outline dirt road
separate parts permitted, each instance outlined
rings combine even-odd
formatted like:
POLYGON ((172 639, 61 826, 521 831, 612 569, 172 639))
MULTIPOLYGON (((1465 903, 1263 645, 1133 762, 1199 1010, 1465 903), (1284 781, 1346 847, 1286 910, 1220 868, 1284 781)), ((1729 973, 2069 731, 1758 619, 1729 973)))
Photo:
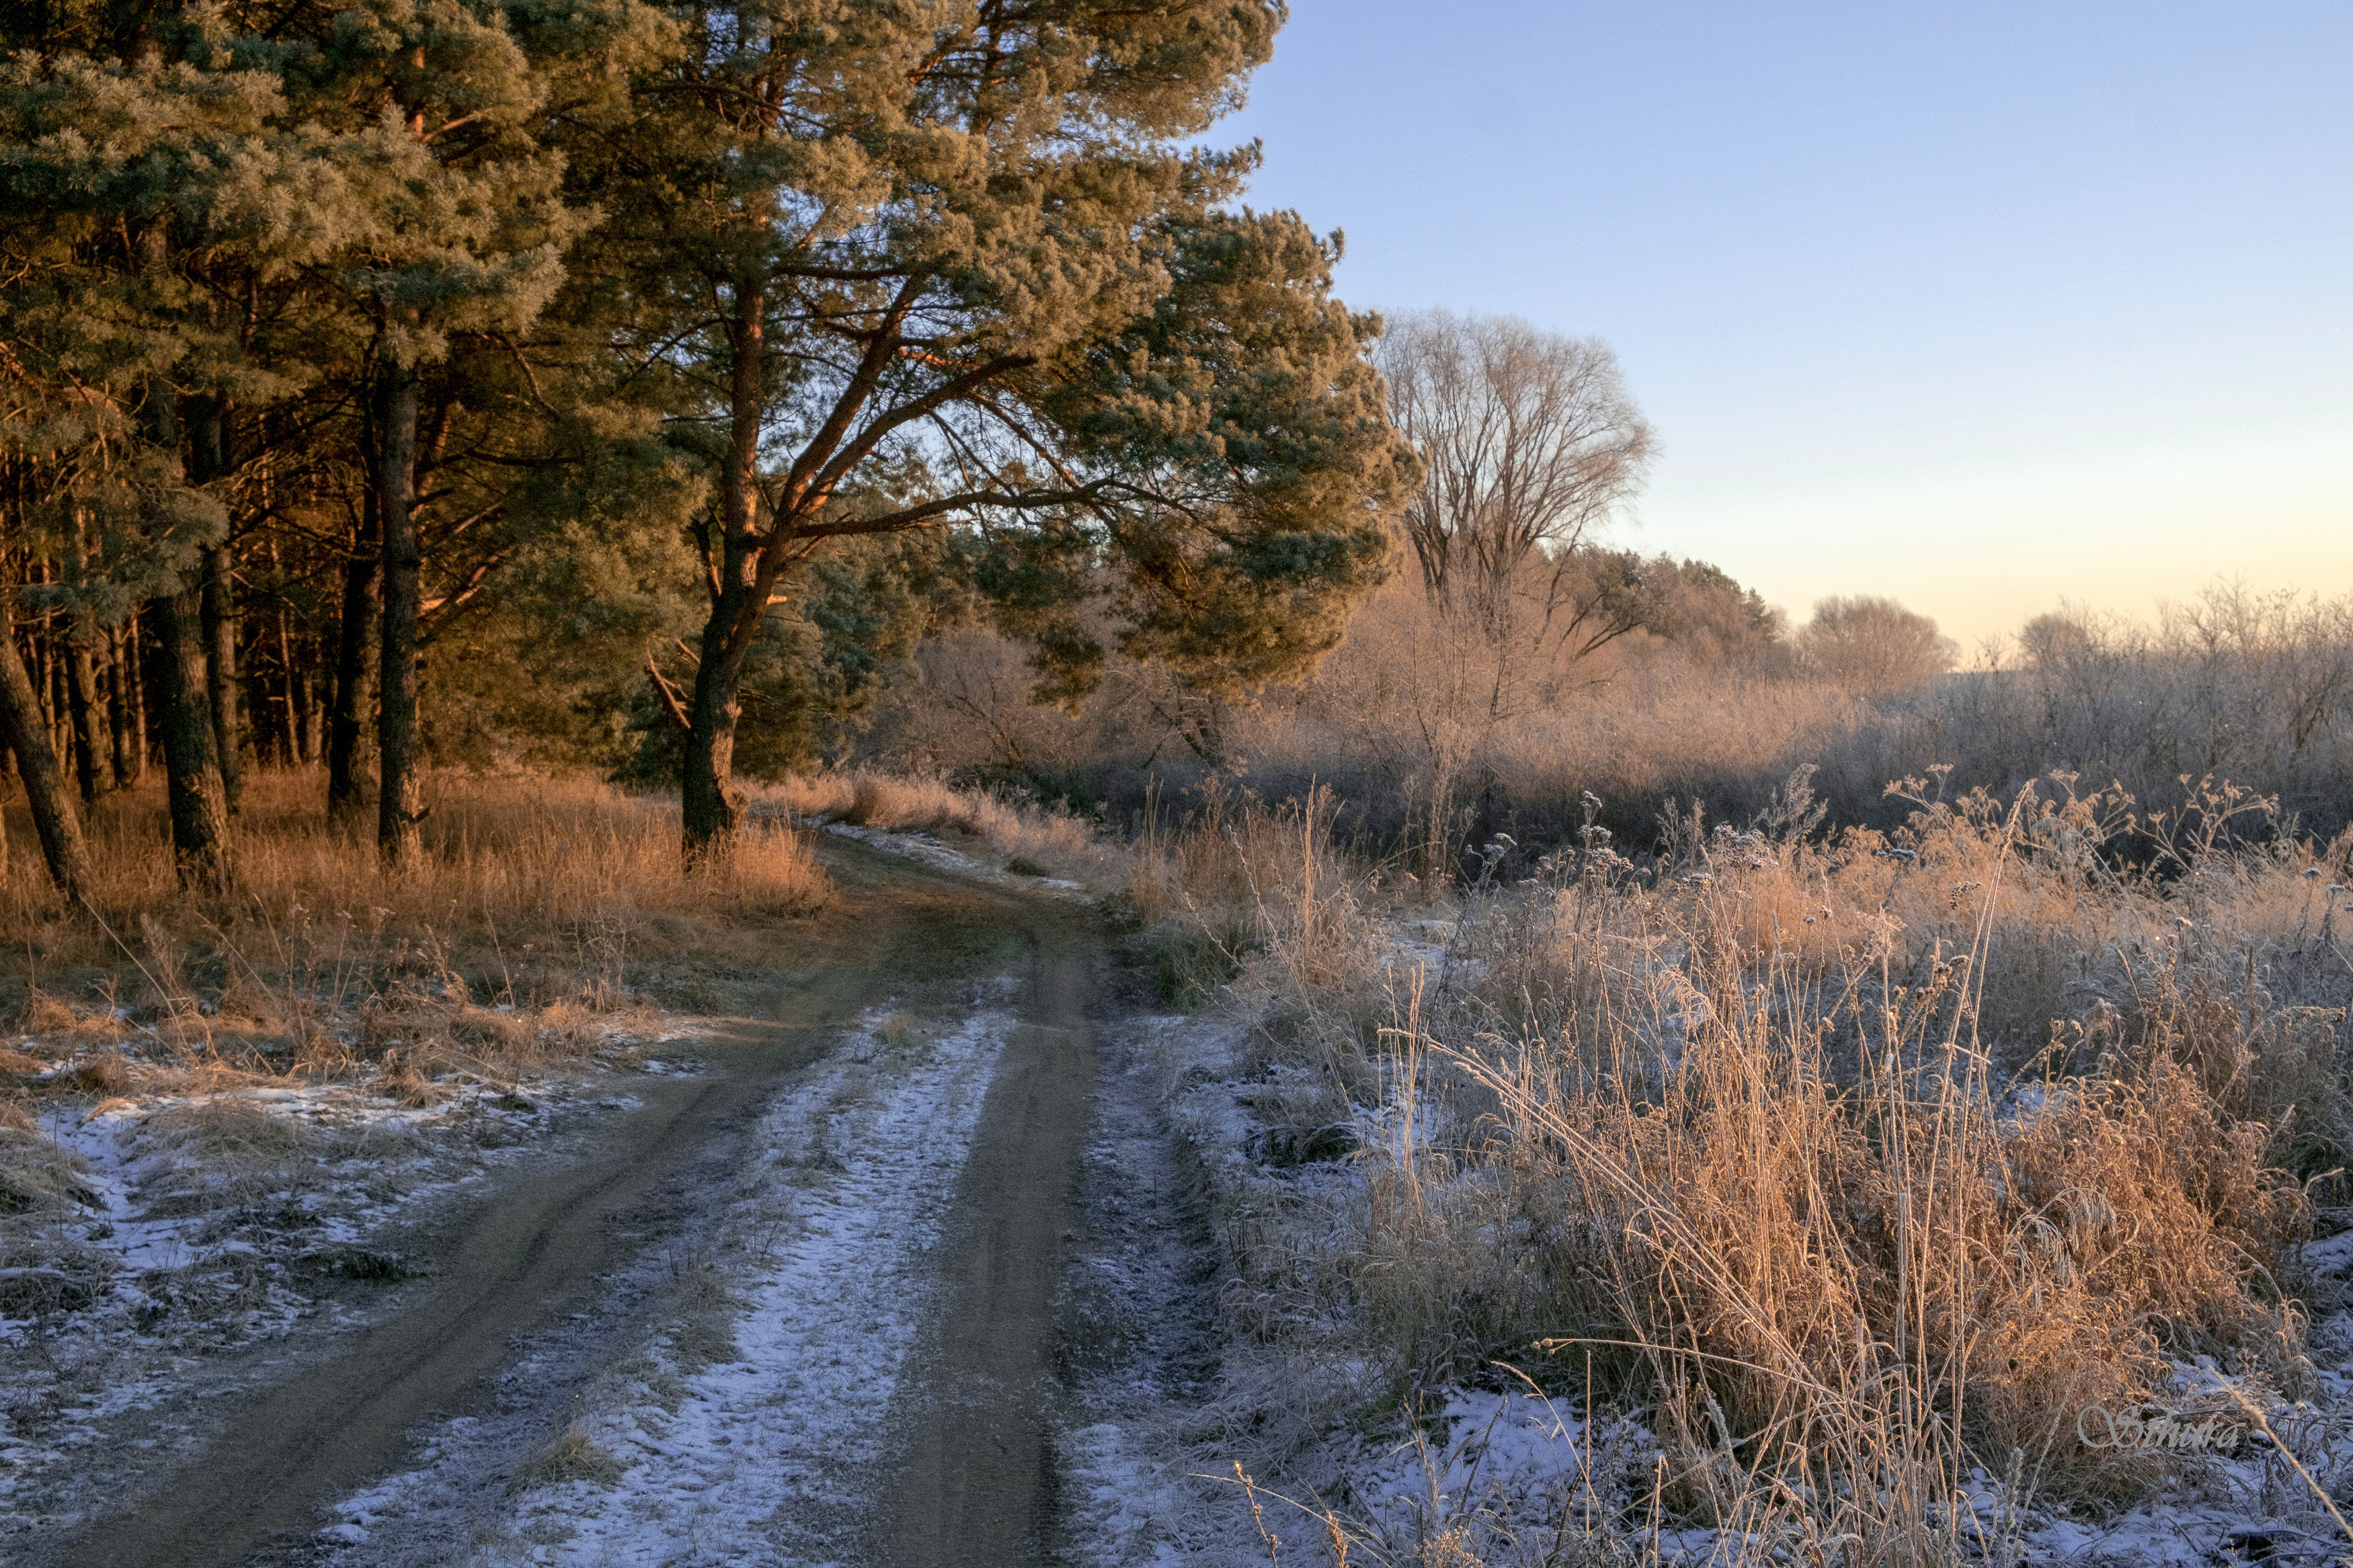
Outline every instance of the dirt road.
POLYGON ((1089 1016, 1101 946, 1080 917, 1059 910, 1032 915, 1023 1024, 1009 1041, 984 1110, 980 1137, 966 1163, 943 1276, 945 1308, 906 1386, 916 1392, 898 1415, 910 1441, 898 1475, 882 1498, 871 1555, 876 1563, 923 1568, 936 1564, 1023 1564, 1045 1562, 1056 1534, 1056 1460, 1051 1449, 1055 1401, 1053 1304, 1079 1215, 1079 1174, 1095 1075, 1095 1047, 1089 1016))
POLYGON ((1088 1008, 1102 948, 1085 911, 831 841, 824 850, 842 894, 823 916, 779 925, 776 967, 738 983, 736 1016, 717 1021, 702 1075, 641 1088, 642 1106, 615 1124, 592 1157, 514 1180, 424 1241, 421 1281, 405 1307, 272 1385, 211 1402, 209 1447, 179 1468, 139 1477, 121 1494, 128 1509, 59 1541, 24 1542, 26 1563, 213 1568, 280 1558, 316 1529, 322 1506, 404 1466, 420 1423, 480 1407, 515 1342, 579 1316, 744 1157, 741 1136, 785 1077, 827 1049, 829 1029, 911 979, 986 969, 1022 973, 1018 1026, 1007 1042, 941 1251, 943 1324, 927 1334, 894 1418, 905 1452, 881 1498, 870 1554, 879 1563, 1014 1564, 1038 1562, 1052 1533, 1053 1295, 1060 1279, 1093 1073, 1088 1008))

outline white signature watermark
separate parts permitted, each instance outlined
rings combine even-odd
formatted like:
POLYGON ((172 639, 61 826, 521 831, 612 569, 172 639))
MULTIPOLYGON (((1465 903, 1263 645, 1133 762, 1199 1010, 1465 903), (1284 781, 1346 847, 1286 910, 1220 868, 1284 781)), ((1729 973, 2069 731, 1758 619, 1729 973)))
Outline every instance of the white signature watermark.
POLYGON ((2130 1407, 2116 1412, 2093 1405, 2080 1411, 2075 1423, 2079 1440, 2089 1448, 2130 1451, 2195 1452, 2233 1453, 2246 1439, 2245 1424, 2221 1412, 2191 1418, 2157 1406, 2130 1407))

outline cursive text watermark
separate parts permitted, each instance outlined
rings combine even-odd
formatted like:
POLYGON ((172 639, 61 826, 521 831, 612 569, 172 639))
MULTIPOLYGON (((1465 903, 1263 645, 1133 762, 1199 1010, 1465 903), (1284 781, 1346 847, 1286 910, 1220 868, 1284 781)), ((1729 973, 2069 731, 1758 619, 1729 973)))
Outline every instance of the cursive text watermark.
POLYGON ((2192 1418, 2155 1406, 2128 1407, 2116 1413, 2097 1405, 2081 1410, 2075 1423, 2079 1440, 2089 1448, 2145 1452, 2209 1452, 2227 1454, 2235 1451, 2246 1438, 2245 1424, 2220 1412, 2192 1418))

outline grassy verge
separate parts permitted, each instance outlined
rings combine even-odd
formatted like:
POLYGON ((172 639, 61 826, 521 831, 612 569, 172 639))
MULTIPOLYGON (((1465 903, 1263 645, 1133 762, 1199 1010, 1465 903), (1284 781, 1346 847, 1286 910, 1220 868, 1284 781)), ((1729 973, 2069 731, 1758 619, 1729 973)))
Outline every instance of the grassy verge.
POLYGON ((995 867, 1018 877, 1062 879, 1102 893, 1124 886, 1134 860, 1123 847, 1105 841, 1096 825, 1054 808, 984 791, 955 788, 938 778, 902 775, 854 767, 754 788, 754 808, 884 831, 925 833, 955 848, 978 851, 995 867))
POLYGON ((804 843, 782 826, 758 826, 723 868, 691 879, 681 869, 675 805, 584 782, 443 780, 427 826, 427 857, 397 875, 380 869, 372 842, 325 824, 314 775, 263 773, 249 781, 236 832, 237 892, 223 900, 187 897, 173 885, 162 802, 155 791, 108 799, 92 823, 93 887, 89 909, 68 909, 30 858, 19 857, 0 896, 0 1009, 14 1015, 25 1037, 10 1047, 15 1094, 119 1094, 136 1087, 179 1092, 266 1078, 385 1076, 407 1093, 450 1070, 509 1075, 592 1049, 606 1027, 713 948, 739 946, 744 922, 809 910, 826 899, 826 881, 804 843))
MULTIPOLYGON (((1641 1437, 1588 1485, 1620 1546, 1644 1554, 1907 1563, 2015 1552, 2030 1501, 2047 1521, 2240 1484, 2200 1453, 2086 1444, 2078 1417, 2159 1406, 2191 1422, 2249 1400, 2275 1416, 2327 1392, 2308 1339, 2343 1289, 2302 1267, 2306 1238, 2338 1227, 2349 1122, 2341 1062, 2353 973, 2345 945, 2350 839, 2237 849, 2131 819, 2122 804, 2051 780, 2019 801, 1944 800, 1919 780, 1903 831, 1823 834, 1801 780, 1750 830, 1666 823, 1661 853, 1636 866, 1597 831, 1548 851, 1497 841, 1472 861, 1471 890, 1441 908, 1334 849, 1328 804, 1210 812, 1155 861, 1167 952, 1217 954, 1224 1002, 1247 1037, 1217 1094, 1194 1093, 1193 1137, 1238 1142, 1244 1157, 1211 1170, 1230 1257, 1225 1315, 1241 1370, 1219 1436, 1262 1477, 1345 1498, 1348 1431, 1401 1438, 1460 1389, 1535 1389, 1641 1437)), ((1557 1496, 1501 1511, 1458 1500, 1384 1522, 1376 1508, 1325 1514, 1361 1562, 1513 1562, 1533 1538, 1567 1539, 1557 1496)))

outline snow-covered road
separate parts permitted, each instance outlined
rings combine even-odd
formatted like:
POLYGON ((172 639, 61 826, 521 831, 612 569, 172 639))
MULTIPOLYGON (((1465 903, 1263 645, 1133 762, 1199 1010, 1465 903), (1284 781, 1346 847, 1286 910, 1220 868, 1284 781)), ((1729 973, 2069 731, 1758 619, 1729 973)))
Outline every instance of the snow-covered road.
MULTIPOLYGON (((933 1030, 898 1014, 869 1014, 839 1049, 790 1081, 758 1124, 744 1179, 658 1319, 667 1326, 591 1386, 569 1428, 518 1479, 501 1520, 475 1527, 476 1562, 571 1564, 793 1563, 836 1561, 866 1521, 893 1394, 934 1293, 927 1257, 939 1237, 1012 1016, 993 1007, 933 1030)), ((434 1537, 417 1510, 457 1491, 427 1468, 389 1478, 344 1502, 329 1534, 354 1547, 347 1561, 408 1561, 401 1542, 434 1537)), ((431 1449, 444 1465, 464 1463, 463 1430, 431 1449)))

